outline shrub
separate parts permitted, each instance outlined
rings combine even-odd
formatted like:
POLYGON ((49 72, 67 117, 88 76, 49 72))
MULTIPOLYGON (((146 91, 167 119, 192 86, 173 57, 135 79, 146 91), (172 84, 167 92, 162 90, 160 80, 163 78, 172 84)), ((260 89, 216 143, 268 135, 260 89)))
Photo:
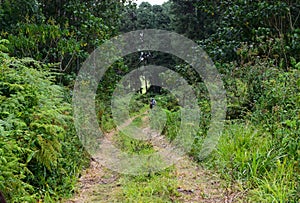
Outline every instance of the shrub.
POLYGON ((68 96, 63 88, 53 83, 54 75, 47 71, 48 66, 28 58, 20 59, 10 57, 0 50, 0 130, 1 134, 0 139, 0 183, 0 190, 3 191, 9 202, 35 202, 39 199, 44 199, 48 201, 57 201, 60 196, 70 195, 74 190, 74 186, 80 170, 84 163, 84 151, 77 138, 75 132, 72 122, 72 116, 71 105, 65 101, 68 96))

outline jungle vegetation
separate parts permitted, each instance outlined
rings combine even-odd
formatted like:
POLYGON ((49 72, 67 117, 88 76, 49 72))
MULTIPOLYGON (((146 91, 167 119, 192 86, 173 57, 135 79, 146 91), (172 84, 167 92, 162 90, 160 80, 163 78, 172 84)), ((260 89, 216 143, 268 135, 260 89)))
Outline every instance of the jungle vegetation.
MULTIPOLYGON (((197 92, 199 107, 201 111, 200 131, 195 134, 195 141, 189 155, 201 164, 217 172, 227 181, 228 185, 239 184, 242 190, 247 191, 246 199, 251 202, 298 202, 300 198, 300 2, 296 0, 264 0, 260 1, 244 0, 170 0, 162 5, 152 5, 146 2, 139 5, 129 0, 89 0, 85 1, 73 0, 0 0, 0 189, 9 202, 57 202, 72 195, 81 172, 89 163, 90 156, 86 152, 76 135, 73 121, 72 102, 72 92, 75 79, 81 66, 90 53, 107 40, 119 34, 142 29, 161 29, 175 32, 193 40, 210 56, 221 75, 225 86, 227 97, 227 111, 224 131, 214 152, 205 161, 197 158, 207 132, 210 120, 210 102, 205 85, 194 70, 182 60, 164 53, 152 52, 146 63, 167 67, 181 74, 197 92)), ((105 132, 115 127, 109 108, 112 95, 117 83, 121 78, 139 65, 140 53, 134 53, 118 61, 106 73, 98 88, 96 100, 97 112, 100 126, 105 132)), ((154 96, 167 115, 167 124, 162 131, 170 139, 178 134, 176 121, 180 114, 180 107, 172 95, 165 93, 158 94, 155 91, 136 95, 130 109, 133 114, 148 105, 149 98, 154 96)))

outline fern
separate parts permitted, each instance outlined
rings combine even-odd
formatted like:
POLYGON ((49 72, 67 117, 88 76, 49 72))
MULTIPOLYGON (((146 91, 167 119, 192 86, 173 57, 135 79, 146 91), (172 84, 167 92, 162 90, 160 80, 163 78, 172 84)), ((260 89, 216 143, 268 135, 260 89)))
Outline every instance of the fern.
POLYGON ((63 87, 53 84, 54 76, 48 70, 48 66, 29 58, 18 59, 9 56, 3 52, 6 41, 0 41, 0 152, 0 189, 10 202, 36 202, 37 198, 52 201, 58 196, 63 196, 69 193, 74 184, 84 160, 84 156, 82 148, 75 134, 75 130, 72 121, 71 105, 64 101, 65 93, 63 87))

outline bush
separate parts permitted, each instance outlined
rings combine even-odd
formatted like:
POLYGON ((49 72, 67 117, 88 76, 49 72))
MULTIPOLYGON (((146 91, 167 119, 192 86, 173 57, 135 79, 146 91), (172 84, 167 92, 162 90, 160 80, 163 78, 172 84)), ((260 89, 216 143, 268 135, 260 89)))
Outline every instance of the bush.
POLYGON ((227 87, 229 113, 228 118, 235 119, 229 122, 223 135, 220 140, 217 152, 209 161, 211 165, 218 170, 229 180, 242 182, 245 188, 249 189, 249 201, 270 202, 296 202, 299 198, 299 168, 300 124, 299 120, 300 110, 300 74, 299 70, 291 68, 285 71, 273 65, 272 61, 262 60, 258 60, 252 64, 245 64, 239 67, 235 64, 223 64, 219 68, 224 75, 225 83, 227 87), (242 119, 237 121, 236 117, 242 119))
POLYGON ((0 183, 0 189, 7 198, 9 202, 35 202, 39 199, 45 199, 46 202, 57 201, 60 197, 70 195, 74 190, 74 186, 80 170, 85 162, 83 149, 76 136, 72 121, 72 116, 71 105, 65 101, 68 96, 63 88, 53 83, 54 75, 47 72, 48 66, 28 58, 20 59, 13 58, 0 51, 0 130, 1 134, 0 139, 0 183))

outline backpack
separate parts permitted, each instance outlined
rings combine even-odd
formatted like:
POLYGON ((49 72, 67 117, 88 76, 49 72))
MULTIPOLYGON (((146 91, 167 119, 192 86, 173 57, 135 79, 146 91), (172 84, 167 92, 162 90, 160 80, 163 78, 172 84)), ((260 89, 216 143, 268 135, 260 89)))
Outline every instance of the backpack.
POLYGON ((152 105, 156 105, 156 100, 154 98, 152 101, 152 105))

